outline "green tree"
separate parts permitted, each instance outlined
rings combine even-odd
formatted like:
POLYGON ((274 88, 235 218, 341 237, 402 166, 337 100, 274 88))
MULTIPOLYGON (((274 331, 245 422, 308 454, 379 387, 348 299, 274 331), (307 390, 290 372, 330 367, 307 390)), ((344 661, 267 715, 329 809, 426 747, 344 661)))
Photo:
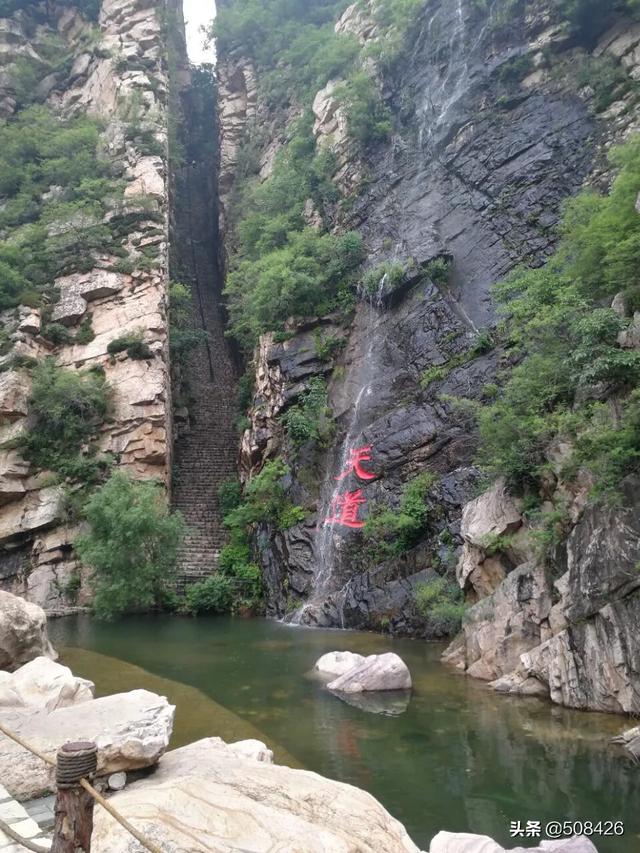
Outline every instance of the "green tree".
POLYGON ((111 619, 126 612, 146 609, 163 604, 175 574, 177 558, 185 532, 184 522, 180 514, 169 511, 164 490, 155 483, 134 481, 128 473, 119 470, 91 497, 84 512, 90 531, 76 540, 75 548, 82 561, 92 569, 93 609, 100 618, 111 619))

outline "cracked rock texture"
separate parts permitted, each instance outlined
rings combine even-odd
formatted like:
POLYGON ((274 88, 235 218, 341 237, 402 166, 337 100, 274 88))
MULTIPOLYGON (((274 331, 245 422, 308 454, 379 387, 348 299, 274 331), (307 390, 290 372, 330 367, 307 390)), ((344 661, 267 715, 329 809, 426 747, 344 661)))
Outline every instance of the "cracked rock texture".
MULTIPOLYGON (((2 314, 2 325, 9 332, 13 349, 2 361, 17 355, 38 359, 53 355, 60 366, 72 369, 102 368, 113 391, 113 415, 100 434, 98 445, 139 478, 155 478, 168 484, 171 465, 171 402, 168 359, 167 291, 168 174, 165 156, 150 156, 126 138, 123 112, 127 103, 136 102, 139 127, 155 140, 159 150, 166 149, 168 133, 166 51, 158 5, 150 0, 102 0, 96 39, 86 37, 92 25, 70 6, 57 7, 36 26, 26 10, 0 21, 0 50, 8 66, 23 55, 38 60, 41 43, 54 29, 74 59, 70 71, 43 81, 48 103, 66 115, 85 112, 105 121, 103 139, 108 156, 123 167, 126 180, 123 197, 107 214, 106 221, 125 234, 125 246, 135 267, 129 274, 112 271, 119 258, 108 255, 95 257, 93 270, 61 276, 54 283, 60 295, 50 318, 76 332, 81 322, 90 318, 94 340, 55 347, 40 337, 40 311, 24 307, 2 314), (106 352, 110 341, 129 333, 141 333, 153 356, 134 362, 123 353, 113 358, 106 352), (142 252, 153 258, 150 264, 142 252)), ((31 469, 15 450, 0 449, 0 586, 40 604, 49 612, 63 613, 88 600, 84 587, 75 602, 63 592, 71 579, 80 571, 71 546, 78 531, 64 524, 60 489, 43 486, 41 473, 31 469)), ((30 389, 27 371, 11 370, 0 374, 0 441, 17 437, 24 427, 30 389)), ((0 114, 10 115, 15 107, 9 74, 0 73, 0 114)), ((54 223, 52 227, 67 227, 69 223, 54 223)))
MULTIPOLYGON (((589 478, 558 485, 568 497, 570 524, 566 546, 555 555, 552 565, 540 566, 520 507, 499 483, 477 498, 478 474, 473 465, 477 439, 473 419, 452 400, 457 396, 479 401, 508 357, 497 349, 474 347, 480 332, 496 323, 490 288, 519 263, 541 264, 554 250, 562 202, 588 184, 606 187, 611 178, 604 152, 640 128, 638 111, 627 94, 596 115, 591 89, 577 86, 574 69, 587 52, 612 58, 634 79, 640 78, 640 27, 621 20, 594 45, 576 45, 545 2, 532 4, 517 25, 503 26, 466 1, 459 16, 453 3, 433 0, 426 3, 393 79, 385 80, 384 95, 393 114, 394 136, 359 164, 367 178, 339 226, 358 229, 364 238, 370 267, 388 259, 411 265, 403 287, 390 294, 381 281, 380 300, 361 300, 352 319, 318 318, 290 325, 285 343, 265 335, 256 352, 256 395, 241 448, 241 469, 245 479, 259 471, 266 460, 282 454, 290 465, 290 499, 307 509, 306 521, 285 532, 261 527, 255 541, 266 584, 268 614, 310 624, 380 630, 421 637, 437 636, 415 605, 419 585, 445 575, 459 585, 471 608, 462 633, 446 655, 451 663, 505 691, 545 695, 566 706, 638 713, 638 561, 637 500, 630 485, 625 507, 607 510, 589 505, 589 478), (398 509, 406 485, 425 470, 438 476, 429 493, 429 514, 422 542, 402 556, 384 560, 368 551, 360 532, 326 524, 336 483, 351 449, 370 446, 372 480, 357 482, 367 502, 361 517, 377 505, 398 509), (326 378, 334 427, 323 447, 306 446, 294 454, 279 419, 319 375, 326 378), (508 83, 508 63, 517 55, 531 58, 531 70, 508 83), (327 358, 318 343, 329 333, 346 341, 327 358), (432 274, 431 260, 450 259, 448 281, 432 274)), ((222 122, 235 103, 233 130, 237 139, 260 111, 253 68, 249 87, 245 60, 225 56, 225 81, 237 75, 239 94, 227 108, 222 91, 222 122)), ((320 145, 344 142, 333 82, 315 96, 315 132, 320 145)), ((364 44, 377 36, 362 8, 351 7, 340 22, 364 44)), ((635 321, 625 333, 624 347, 638 346, 635 321)), ((222 191, 228 193, 234 165, 229 157, 222 191)), ((558 446, 548 451, 552 467, 567 449, 558 446)), ((628 313, 621 297, 613 308, 628 313)))

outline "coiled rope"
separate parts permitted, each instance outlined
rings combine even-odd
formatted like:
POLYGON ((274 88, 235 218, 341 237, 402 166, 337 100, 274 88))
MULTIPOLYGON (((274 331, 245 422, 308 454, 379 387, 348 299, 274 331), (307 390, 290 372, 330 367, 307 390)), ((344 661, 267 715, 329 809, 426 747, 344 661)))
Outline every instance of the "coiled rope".
MULTIPOLYGON (((102 796, 86 779, 82 778, 79 783, 85 791, 91 795, 96 802, 100 805, 150 853, 165 853, 162 849, 143 835, 102 796)), ((0 723, 0 732, 48 765, 56 768, 56 761, 33 747, 19 736, 0 723)), ((13 831, 9 832, 3 826, 2 830, 16 841, 36 853, 49 853, 42 848, 30 843, 26 843, 22 837, 17 837, 13 831)))

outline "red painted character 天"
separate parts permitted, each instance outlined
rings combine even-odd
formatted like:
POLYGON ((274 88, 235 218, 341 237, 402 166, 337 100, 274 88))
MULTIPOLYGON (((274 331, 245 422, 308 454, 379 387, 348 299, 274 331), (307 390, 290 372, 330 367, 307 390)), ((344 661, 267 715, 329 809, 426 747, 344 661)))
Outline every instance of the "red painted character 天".
POLYGON ((351 449, 349 459, 345 470, 335 479, 342 480, 354 472, 359 479, 366 481, 374 479, 376 475, 364 469, 362 463, 371 461, 371 456, 372 446, 366 446, 359 448, 351 449))
POLYGON ((337 524, 354 529, 360 529, 364 527, 364 522, 359 519, 359 511, 361 506, 367 503, 361 489, 351 492, 347 492, 343 495, 335 495, 332 501, 331 510, 331 516, 325 520, 325 524, 337 524))

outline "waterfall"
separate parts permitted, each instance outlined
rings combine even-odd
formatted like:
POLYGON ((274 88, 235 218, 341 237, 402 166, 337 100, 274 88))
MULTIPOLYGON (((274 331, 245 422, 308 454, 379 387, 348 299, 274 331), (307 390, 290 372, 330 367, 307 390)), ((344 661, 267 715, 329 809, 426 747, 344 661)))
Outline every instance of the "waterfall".
MULTIPOLYGON (((383 310, 386 276, 380 279, 377 293, 373 298, 365 299, 358 313, 356 335, 366 335, 366 345, 355 369, 353 408, 343 442, 328 466, 321 492, 320 509, 314 544, 315 568, 312 592, 306 604, 286 619, 293 624, 336 625, 344 626, 343 612, 347 586, 336 575, 339 564, 340 550, 347 540, 344 530, 332 511, 345 494, 340 474, 348 469, 353 451, 368 446, 365 433, 377 395, 373 393, 376 378, 380 375, 387 334, 383 310)), ((452 127, 456 108, 472 86, 480 68, 477 52, 492 22, 494 2, 481 26, 472 30, 466 8, 469 0, 455 0, 452 4, 442 3, 425 23, 416 43, 439 44, 443 33, 449 34, 443 56, 434 51, 425 83, 427 95, 418 114, 420 148, 433 152, 441 143, 445 132, 452 127)), ((375 448, 373 454, 370 471, 375 473, 375 448)), ((366 519, 366 510, 363 503, 361 520, 366 519)))
POLYGON ((320 510, 314 545, 315 561, 316 566, 313 591, 309 601, 286 620, 293 624, 312 624, 320 622, 322 606, 329 599, 332 606, 337 610, 340 627, 344 627, 342 616, 343 594, 335 582, 334 573, 338 550, 343 540, 332 512, 344 487, 344 480, 341 476, 348 468, 354 450, 363 445, 363 430, 366 425, 371 403, 375 378, 379 375, 380 362, 386 340, 386 333, 378 334, 382 318, 383 296, 387 278, 386 273, 381 279, 376 296, 363 302, 358 321, 360 334, 366 335, 367 342, 363 357, 358 362, 356 381, 357 394, 344 438, 332 465, 328 466, 321 492, 320 510))
POLYGON ((466 0, 455 0, 455 11, 451 21, 449 7, 445 4, 439 7, 427 22, 425 39, 429 42, 433 37, 435 24, 440 24, 441 29, 452 29, 447 47, 445 72, 440 74, 440 65, 435 56, 433 65, 434 76, 418 116, 420 146, 430 148, 435 144, 440 131, 450 126, 453 111, 469 89, 476 71, 473 61, 476 52, 492 22, 494 3, 490 5, 486 20, 470 44, 467 20, 464 13, 466 0))

